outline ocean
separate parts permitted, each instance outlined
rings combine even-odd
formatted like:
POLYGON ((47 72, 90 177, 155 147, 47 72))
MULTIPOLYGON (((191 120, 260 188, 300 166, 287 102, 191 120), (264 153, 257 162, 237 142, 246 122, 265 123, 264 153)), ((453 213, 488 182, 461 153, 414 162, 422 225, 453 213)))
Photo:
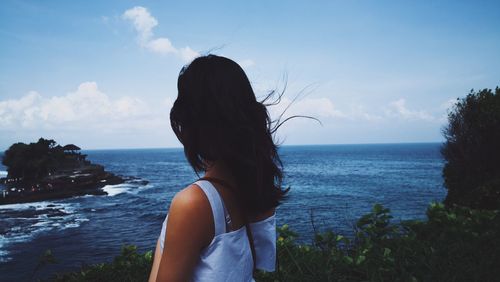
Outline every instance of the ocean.
MULTIPOLYGON (((0 206, 0 281, 24 281, 33 278, 47 278, 53 273, 80 269, 81 265, 109 261, 120 252, 122 244, 136 244, 141 252, 154 249, 160 231, 162 222, 168 210, 169 204, 175 193, 198 178, 185 160, 182 149, 129 149, 84 151, 92 162, 104 165, 107 170, 120 175, 137 177, 149 181, 146 186, 132 183, 106 186, 107 196, 85 196, 61 200, 0 206), (47 249, 51 250, 58 263, 45 266, 34 273, 39 258, 47 249)), ((330 230, 349 235, 352 231, 352 225, 359 216, 368 212, 376 202, 391 209, 394 221, 425 218, 425 211, 430 202, 443 200, 446 194, 442 177, 443 160, 441 156, 439 143, 416 143, 409 144, 282 146, 279 151, 284 164, 285 186, 291 187, 287 200, 277 209, 277 225, 287 224, 300 235, 299 240, 306 243, 311 242, 314 224, 316 230, 330 230)), ((0 177, 5 173, 5 167, 0 166, 0 177)))

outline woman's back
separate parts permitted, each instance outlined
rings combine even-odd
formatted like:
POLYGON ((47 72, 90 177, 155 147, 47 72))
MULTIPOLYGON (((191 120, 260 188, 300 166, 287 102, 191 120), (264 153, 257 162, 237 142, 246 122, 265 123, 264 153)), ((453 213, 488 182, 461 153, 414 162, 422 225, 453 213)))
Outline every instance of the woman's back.
MULTIPOLYGON (((218 189, 210 182, 206 180, 200 180, 194 183, 194 184, 201 189, 206 196, 212 210, 214 226, 214 237, 208 246, 201 251, 200 257, 193 271, 192 281, 252 281, 253 265, 253 258, 249 240, 245 224, 240 214, 238 214, 234 208, 232 213, 229 213, 225 203, 224 198, 229 200, 230 194, 220 188, 218 189)), ((249 224, 253 238, 256 256, 256 268, 268 271, 273 271, 275 266, 275 219, 274 214, 264 219, 249 224)), ((164 242, 167 226, 168 214, 164 221, 161 233, 159 238, 160 246, 160 251, 163 252, 164 246, 164 242)))

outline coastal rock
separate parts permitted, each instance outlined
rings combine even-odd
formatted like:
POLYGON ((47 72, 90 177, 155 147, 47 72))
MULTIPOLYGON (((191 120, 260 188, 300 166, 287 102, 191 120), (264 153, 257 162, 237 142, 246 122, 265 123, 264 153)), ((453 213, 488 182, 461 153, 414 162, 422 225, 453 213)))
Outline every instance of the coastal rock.
MULTIPOLYGON (((78 146, 71 144, 60 146, 53 140, 48 140, 40 138, 37 143, 26 144, 22 143, 13 144, 4 154, 2 162, 7 168, 8 176, 0 179, 0 205, 5 204, 23 203, 66 198, 76 196, 89 195, 106 195, 102 188, 107 185, 114 185, 124 183, 125 179, 112 173, 105 171, 104 167, 86 160, 86 155, 80 153, 78 146)), ((137 178, 133 181, 142 181, 137 178)))
POLYGON ((0 193, 0 205, 4 204, 23 203, 66 198, 75 196, 92 195, 108 195, 102 188, 107 185, 114 185, 123 183, 125 180, 121 177, 106 171, 102 166, 94 164, 89 164, 73 169, 60 171, 35 182, 28 182, 20 180, 14 180, 7 178, 0 179, 0 181, 5 187, 4 191, 0 193))

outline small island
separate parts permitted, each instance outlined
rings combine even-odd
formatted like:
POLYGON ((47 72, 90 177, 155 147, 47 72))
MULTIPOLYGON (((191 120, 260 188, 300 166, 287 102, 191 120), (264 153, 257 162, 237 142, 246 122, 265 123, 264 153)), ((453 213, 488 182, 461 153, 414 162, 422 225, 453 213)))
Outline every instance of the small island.
POLYGON ((34 144, 17 143, 10 146, 4 153, 2 164, 7 167, 7 177, 0 179, 0 205, 5 204, 22 203, 58 199, 86 195, 106 195, 102 188, 107 185, 122 184, 125 180, 121 177, 106 171, 102 165, 94 164, 87 160, 86 155, 81 153, 78 146, 71 144, 60 146, 54 140, 41 138, 34 144))

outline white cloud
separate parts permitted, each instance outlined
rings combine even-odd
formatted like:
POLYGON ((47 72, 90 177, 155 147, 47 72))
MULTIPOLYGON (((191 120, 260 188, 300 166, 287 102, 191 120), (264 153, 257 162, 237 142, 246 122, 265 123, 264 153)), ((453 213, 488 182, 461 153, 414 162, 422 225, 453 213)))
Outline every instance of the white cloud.
MULTIPOLYGON (((300 115, 304 115, 314 117, 322 120, 326 118, 340 119, 357 122, 370 122, 368 123, 384 121, 388 115, 378 112, 373 113, 367 110, 365 106, 359 103, 348 105, 344 107, 338 107, 330 98, 322 97, 320 98, 304 98, 294 102, 287 111, 285 116, 300 115)), ((278 117, 292 100, 286 97, 276 106, 271 106, 269 110, 273 118, 274 117, 278 117)))
POLYGON ((145 45, 150 40, 153 35, 153 28, 158 25, 158 21, 153 17, 151 15, 147 9, 143 7, 137 6, 124 12, 123 17, 124 19, 132 21, 134 27, 138 33, 138 38, 140 43, 145 45))
POLYGON ((179 52, 182 58, 187 62, 191 61, 195 58, 201 55, 197 52, 191 49, 191 48, 187 46, 185 47, 180 49, 179 52))
POLYGON ((302 115, 309 116, 321 119, 322 118, 344 118, 347 116, 345 114, 337 109, 336 108, 331 100, 327 98, 304 98, 293 102, 288 98, 284 97, 278 105, 273 106, 269 107, 270 114, 274 119, 281 115, 288 105, 290 105, 283 117, 284 118, 295 115, 302 115))
POLYGON ((166 109, 170 110, 172 107, 174 103, 174 100, 169 97, 167 97, 163 100, 161 105, 166 109))
POLYGON ((13 124, 18 124, 24 126, 28 124, 32 121, 36 119, 36 109, 32 108, 31 106, 39 102, 41 98, 40 94, 34 91, 30 91, 28 94, 17 100, 12 100, 0 101, 0 127, 6 128, 13 124))
POLYGON ((441 109, 446 110, 446 111, 451 110, 453 106, 457 103, 457 99, 455 98, 451 98, 453 99, 450 99, 441 104, 441 109))
POLYGON ((114 99, 101 91, 95 82, 84 82, 79 85, 76 91, 60 96, 45 97, 34 91, 30 92, 19 99, 0 101, 0 127, 5 130, 29 130, 50 129, 92 131, 106 131, 146 129, 158 126, 167 128, 168 118, 166 108, 170 103, 158 103, 158 109, 139 98, 125 96, 114 99))
POLYGON ((350 110, 348 115, 351 119, 356 120, 363 120, 371 122, 375 122, 382 121, 383 117, 379 115, 375 114, 369 113, 364 105, 358 104, 355 104, 351 105, 350 110))
POLYGON ((331 100, 327 98, 305 98, 305 99, 298 101, 294 108, 292 111, 298 114, 303 113, 308 113, 305 115, 315 115, 319 117, 323 117, 342 118, 347 116, 340 111, 336 109, 336 108, 331 100))
POLYGON ((425 111, 421 110, 411 110, 407 108, 405 99, 399 99, 399 100, 391 102, 385 112, 387 116, 395 118, 401 118, 405 120, 417 120, 432 121, 436 120, 435 117, 425 111))
POLYGON ((255 62, 253 60, 249 59, 246 59, 238 62, 241 67, 243 68, 247 68, 251 67, 255 65, 255 62))
POLYGON ((153 30, 158 24, 157 18, 156 20, 145 7, 137 6, 127 10, 123 13, 122 18, 126 20, 131 21, 137 33, 139 45, 144 48, 149 50, 149 51, 163 55, 170 54, 175 54, 187 63, 200 55, 200 54, 192 49, 188 46, 181 48, 175 47, 167 37, 159 37, 155 38, 153 30))
POLYGON ((176 53, 177 49, 172 45, 169 39, 165 38, 158 38, 147 42, 146 48, 154 52, 161 54, 176 53))
POLYGON ((439 119, 442 123, 446 123, 448 120, 448 115, 454 108, 457 102, 457 99, 455 98, 451 98, 453 99, 449 99, 441 104, 440 107, 441 112, 442 110, 442 114, 440 118, 439 119))
MULTIPOLYGON (((325 125, 329 123, 334 123, 339 120, 347 121, 351 124, 359 124, 390 123, 394 121, 401 121, 405 122, 412 121, 420 121, 438 123, 445 121, 447 116, 446 114, 442 115, 442 110, 437 111, 432 114, 424 110, 414 110, 409 108, 406 103, 405 99, 401 99, 391 102, 385 107, 367 107, 361 103, 356 103, 344 105, 340 107, 329 98, 325 97, 317 98, 311 98, 307 97, 295 101, 289 108, 283 118, 295 115, 304 115, 314 117, 320 119, 325 125)), ((278 117, 292 101, 289 97, 284 97, 278 105, 272 106, 268 109, 273 119, 278 117)))

